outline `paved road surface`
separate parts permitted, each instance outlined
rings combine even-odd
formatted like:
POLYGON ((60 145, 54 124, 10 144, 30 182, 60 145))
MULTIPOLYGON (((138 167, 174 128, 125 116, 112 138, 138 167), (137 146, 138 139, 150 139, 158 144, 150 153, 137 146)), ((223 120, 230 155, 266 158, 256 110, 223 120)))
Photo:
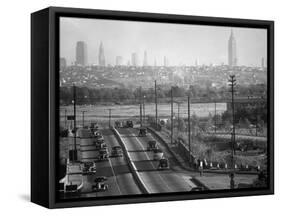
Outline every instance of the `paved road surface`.
POLYGON ((157 170, 158 162, 153 160, 153 153, 149 151, 146 151, 147 143, 151 138, 149 134, 148 137, 138 137, 137 134, 138 133, 137 129, 125 129, 123 128, 118 130, 137 169, 144 184, 150 193, 156 193, 179 192, 190 191, 195 185, 191 180, 190 182, 191 177, 186 173, 178 171, 178 172, 174 169, 176 166, 172 160, 171 166, 172 170, 160 171, 157 170))
MULTIPOLYGON (((107 129, 102 129, 101 132, 108 147, 110 156, 109 160, 99 161, 95 159, 97 171, 95 175, 91 175, 83 176, 84 184, 82 191, 83 192, 79 194, 75 194, 67 195, 65 197, 73 198, 76 197, 93 197, 110 196, 123 195, 142 194, 139 188, 135 182, 131 173, 130 172, 127 162, 124 157, 111 157, 111 148, 119 144, 115 136, 111 130, 107 129), (91 188, 94 183, 94 179, 99 176, 106 176, 108 180, 105 182, 109 185, 109 189, 107 191, 94 193, 90 192, 91 188)), ((95 150, 94 157, 98 157, 98 150, 95 150)), ((80 144, 79 140, 77 143, 80 144)))

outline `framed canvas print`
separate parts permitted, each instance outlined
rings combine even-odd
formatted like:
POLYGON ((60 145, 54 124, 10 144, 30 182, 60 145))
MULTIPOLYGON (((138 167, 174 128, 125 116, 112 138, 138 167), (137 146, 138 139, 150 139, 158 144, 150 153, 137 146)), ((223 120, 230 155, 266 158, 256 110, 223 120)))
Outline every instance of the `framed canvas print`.
POLYGON ((219 18, 97 10, 50 7, 32 14, 31 19, 31 77, 32 115, 31 172, 31 198, 32 202, 51 208, 164 201, 273 194, 273 138, 273 127, 274 25, 273 21, 219 18))

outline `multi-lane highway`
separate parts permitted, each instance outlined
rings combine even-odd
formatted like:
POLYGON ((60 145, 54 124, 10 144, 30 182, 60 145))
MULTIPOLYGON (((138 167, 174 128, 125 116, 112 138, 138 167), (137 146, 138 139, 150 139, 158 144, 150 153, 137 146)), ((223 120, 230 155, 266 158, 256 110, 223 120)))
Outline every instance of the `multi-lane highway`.
MULTIPOLYGON (((205 184, 212 180, 213 182, 209 188, 214 189, 227 188, 228 184, 228 173, 205 173, 203 177, 207 178, 200 177, 198 172, 186 170, 173 155, 162 141, 157 139, 154 135, 149 133, 144 137, 139 137, 139 128, 121 128, 115 129, 103 128, 99 130, 103 138, 109 152, 109 158, 106 160, 99 160, 100 152, 93 143, 93 138, 85 138, 81 137, 77 138, 78 161, 89 160, 95 161, 96 167, 96 173, 91 175, 82 175, 83 188, 77 193, 62 193, 62 198, 85 197, 102 197, 109 196, 132 195, 147 193, 151 194, 160 193, 183 192, 191 191, 193 188, 202 187, 202 182, 194 181, 194 177, 201 179, 205 184), (162 170, 158 170, 159 161, 154 160, 154 152, 147 150, 149 140, 156 140, 158 147, 164 152, 164 158, 168 158, 170 169, 162 170), (102 190, 98 192, 93 192, 92 186, 96 184, 95 179, 102 176, 108 178, 105 182, 108 186, 108 190, 102 190), (112 157, 112 147, 119 146, 125 151, 122 157, 112 157)), ((241 180, 246 179, 253 180, 256 176, 246 176, 241 174, 241 176, 237 174, 236 178, 241 180)), ((70 136, 68 145, 72 146, 70 140, 74 141, 70 136)))
POLYGON ((147 151, 147 144, 149 140, 156 139, 150 134, 148 134, 147 137, 139 137, 137 129, 127 128, 118 129, 122 139, 135 166, 144 185, 147 189, 149 193, 157 193, 180 192, 184 192, 189 191, 196 186, 191 180, 191 176, 186 172, 180 169, 178 165, 172 157, 165 148, 163 145, 161 148, 164 152, 165 157, 169 159, 170 163, 170 170, 160 171, 157 168, 159 162, 153 160, 153 151, 147 151))
MULTIPOLYGON (((148 193, 158 193, 181 192, 189 191, 196 186, 188 172, 182 170, 175 160, 166 148, 159 143, 165 157, 169 159, 170 169, 166 170, 158 170, 159 161, 153 160, 153 151, 147 151, 147 144, 149 140, 155 139, 149 132, 146 137, 138 137, 138 129, 130 128, 122 128, 118 129, 122 141, 127 151, 136 172, 138 173, 139 181, 136 181, 132 173, 133 172, 128 163, 128 158, 125 157, 125 153, 122 157, 111 157, 111 150, 113 146, 121 146, 116 136, 111 129, 105 128, 107 129, 101 129, 100 131, 108 148, 110 156, 108 160, 98 160, 99 151, 92 148, 91 157, 95 160, 96 166, 96 173, 93 175, 83 175, 83 187, 80 193, 63 195, 65 197, 96 197, 107 196, 130 195, 142 194, 141 188, 143 185, 148 193), (107 177, 108 191, 92 192, 92 185, 95 184, 95 179, 99 176, 103 176, 107 177)), ((77 143, 80 149, 81 140, 78 139, 77 143)))
MULTIPOLYGON (((73 198, 76 197, 93 197, 108 196, 125 195, 140 194, 141 192, 133 177, 128 165, 127 161, 125 157, 111 157, 111 150, 113 146, 119 146, 119 144, 111 129, 101 129, 100 131, 102 134, 105 142, 108 147, 109 152, 109 156, 108 160, 98 160, 99 150, 96 149, 92 150, 91 155, 95 161, 96 165, 96 173, 93 175, 83 175, 83 187, 80 193, 70 194, 64 194, 63 197, 73 198), (92 187, 95 183, 95 179, 100 176, 105 176, 107 179, 106 184, 108 184, 108 190, 104 191, 96 192, 92 192, 92 187)), ((81 143, 81 140, 77 139, 78 147, 81 143)))

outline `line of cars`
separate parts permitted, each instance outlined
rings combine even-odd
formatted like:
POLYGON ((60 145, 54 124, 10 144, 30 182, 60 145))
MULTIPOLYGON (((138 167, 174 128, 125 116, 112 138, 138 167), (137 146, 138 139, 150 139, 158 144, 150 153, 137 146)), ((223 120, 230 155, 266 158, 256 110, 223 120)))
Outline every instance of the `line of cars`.
POLYGON ((104 140, 104 139, 101 133, 99 132, 98 127, 98 126, 92 123, 90 129, 93 135, 93 144, 99 151, 98 160, 108 160, 110 156, 113 157, 123 157, 122 147, 121 149, 121 147, 117 145, 112 147, 111 152, 111 156, 109 153, 108 147, 104 140))
POLYGON ((149 140, 147 146, 147 151, 153 151, 153 160, 158 161, 159 161, 158 167, 158 170, 165 170, 169 169, 169 163, 168 159, 164 157, 164 153, 160 148, 156 141, 157 140, 149 140))
MULTIPOLYGON (((63 193, 75 193, 83 191, 84 180, 83 176, 94 175, 97 173, 96 161, 100 161, 107 160, 111 157, 123 157, 123 153, 120 146, 113 146, 111 150, 111 155, 109 155, 109 151, 107 146, 96 122, 94 122, 89 125, 91 126, 86 126, 77 130, 80 138, 91 138, 91 145, 87 144, 84 146, 80 146, 81 153, 82 152, 81 148, 86 147, 86 152, 93 151, 98 151, 98 157, 90 159, 82 159, 79 161, 77 156, 73 157, 73 150, 69 150, 69 157, 68 161, 66 165, 66 173, 65 177, 60 180, 59 185, 59 191, 63 193)), ((107 176, 97 176, 93 181, 90 192, 100 192, 108 190, 109 186, 106 182, 107 182, 107 176)), ((77 154, 77 150, 75 153, 77 154)))
POLYGON ((133 121, 129 120, 125 121, 115 121, 115 128, 133 128, 134 126, 133 121))
MULTIPOLYGON (((164 157, 164 153, 156 142, 155 140, 150 140, 149 142, 148 140, 147 151, 152 151, 153 153, 153 160, 159 161, 159 163, 157 169, 160 170, 164 170, 169 169, 169 163, 168 159, 164 157)), ((115 123, 115 128, 122 128, 120 127, 127 128, 133 128, 133 121, 129 120, 123 122, 117 121, 115 123)), ((147 135, 147 131, 146 127, 140 127, 139 130, 138 136, 141 137, 146 137, 147 135)))
MULTIPOLYGON (((106 143, 105 142, 104 138, 100 132, 96 123, 91 123, 90 129, 93 137, 93 144, 97 150, 99 150, 98 156, 97 159, 99 161, 109 160, 109 157, 123 157, 123 154, 122 150, 120 146, 113 146, 111 150, 111 156, 109 153, 108 147, 106 143)), ((95 184, 92 185, 92 191, 95 192, 99 192, 108 190, 109 185, 106 183, 107 179, 108 178, 104 176, 100 176, 94 179, 95 184)))

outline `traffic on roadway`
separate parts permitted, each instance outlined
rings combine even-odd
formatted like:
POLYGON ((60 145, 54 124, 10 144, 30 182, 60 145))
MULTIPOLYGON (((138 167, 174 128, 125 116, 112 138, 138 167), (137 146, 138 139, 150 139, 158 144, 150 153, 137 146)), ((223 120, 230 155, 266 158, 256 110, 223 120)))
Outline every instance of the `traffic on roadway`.
POLYGON ((157 193, 184 192, 195 190, 204 190, 194 182, 190 172, 181 168, 177 162, 161 142, 144 128, 134 126, 132 121, 127 121, 126 125, 120 125, 117 121, 114 127, 106 127, 93 123, 82 128, 77 128, 76 135, 73 131, 69 131, 68 135, 69 141, 75 139, 76 150, 71 144, 66 164, 64 177, 60 179, 60 196, 64 198, 96 197, 128 195, 134 195, 146 193, 150 194, 157 193))

